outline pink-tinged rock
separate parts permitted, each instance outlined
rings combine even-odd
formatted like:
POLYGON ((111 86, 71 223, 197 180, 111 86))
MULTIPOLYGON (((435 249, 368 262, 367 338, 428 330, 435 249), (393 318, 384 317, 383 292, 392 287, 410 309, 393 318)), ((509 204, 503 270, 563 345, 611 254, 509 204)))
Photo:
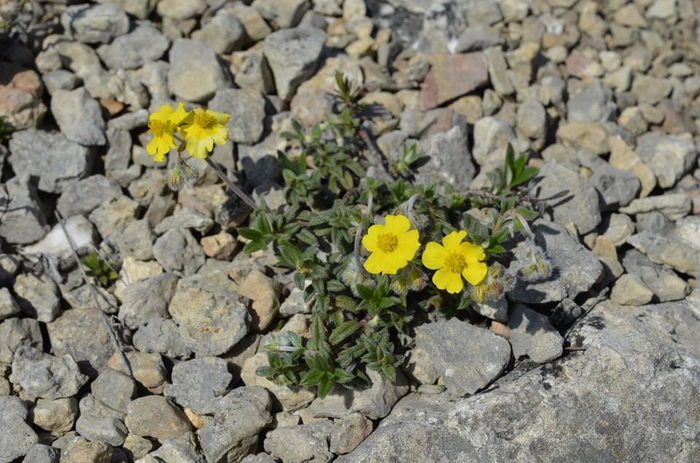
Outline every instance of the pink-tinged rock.
POLYGON ((437 55, 434 59, 432 68, 424 80, 419 99, 419 109, 426 110, 434 108, 446 102, 453 100, 487 84, 489 80, 486 60, 482 52, 475 53, 448 55, 447 54, 437 55))
POLYGON ((0 62, 0 117, 5 117, 7 121, 17 130, 36 128, 46 112, 46 108, 41 99, 43 87, 40 77, 35 71, 24 68, 12 63, 0 62))

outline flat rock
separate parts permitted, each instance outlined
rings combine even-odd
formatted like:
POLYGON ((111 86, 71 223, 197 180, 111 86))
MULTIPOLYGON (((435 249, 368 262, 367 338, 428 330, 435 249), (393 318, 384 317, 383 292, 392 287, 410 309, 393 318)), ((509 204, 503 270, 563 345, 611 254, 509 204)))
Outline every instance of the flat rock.
POLYGON ((668 193, 660 196, 651 196, 644 198, 635 199, 627 206, 620 209, 620 212, 632 215, 657 211, 662 213, 672 220, 677 220, 686 216, 692 209, 692 201, 687 195, 680 193, 668 193))
POLYGON ((456 454, 462 461, 498 461, 533 462, 545 455, 556 455, 564 461, 578 463, 615 460, 694 461, 700 457, 700 452, 695 444, 695 417, 700 411, 699 380, 696 366, 700 357, 700 324, 694 315, 700 308, 696 300, 625 309, 607 302, 598 306, 572 333, 570 339, 585 349, 525 373, 517 372, 499 381, 499 387, 488 392, 454 402, 441 397, 412 394, 399 403, 388 418, 353 452, 335 460, 339 463, 382 461, 454 461, 456 454), (603 445, 594 445, 604 436, 617 436, 603 445), (653 400, 649 400, 649 390, 657 391, 653 400))
POLYGON ((61 193, 75 180, 85 177, 92 166, 93 156, 90 149, 79 144, 68 140, 64 135, 57 133, 51 133, 43 131, 28 130, 14 133, 10 141, 10 155, 9 160, 17 176, 27 175, 38 178, 37 186, 39 190, 49 193, 61 193))
POLYGON ((115 260, 120 262, 129 257, 139 260, 147 261, 153 259, 153 243, 155 239, 150 222, 147 218, 127 223, 124 227, 110 234, 107 239, 102 242, 101 247, 108 250, 108 255, 112 255, 115 260))
POLYGON ((130 433, 140 436, 147 437, 152 437, 158 439, 165 439, 174 438, 190 431, 190 424, 183 412, 166 398, 161 396, 152 395, 143 397, 136 399, 129 404, 125 423, 128 428, 130 433))
POLYGON ((264 54, 273 73, 278 96, 284 100, 290 100, 299 85, 313 75, 318 64, 327 36, 323 31, 314 28, 298 27, 299 28, 278 30, 265 38, 264 54))
POLYGON ((100 47, 97 51, 100 57, 109 69, 117 70, 122 69, 135 69, 140 67, 147 63, 156 61, 162 57, 170 46, 170 40, 157 29, 149 24, 145 23, 141 23, 127 34, 116 38, 111 44, 100 47))
POLYGON ((26 421, 28 413, 25 404, 17 397, 9 397, 0 397, 0 429, 4 430, 0 434, 0 461, 7 462, 12 462, 26 455, 34 445, 39 442, 39 438, 33 429, 28 425, 26 421))
POLYGON ((218 404, 220 400, 229 390, 233 377, 228 368, 228 361, 216 357, 199 357, 192 360, 178 363, 173 369, 171 378, 172 384, 165 385, 164 394, 182 406, 198 414, 214 414, 219 408, 218 404))
POLYGON ((168 307, 174 293, 178 280, 177 276, 171 273, 164 273, 157 276, 145 279, 131 284, 124 289, 121 306, 119 312, 119 319, 127 326, 131 328, 137 328, 146 324, 156 318, 166 318, 168 314, 168 307))
POLYGON ((192 229, 204 235, 213 227, 214 222, 209 215, 195 209, 186 206, 174 214, 166 218, 154 227, 154 231, 157 235, 161 235, 170 230, 178 228, 183 229, 192 229))
POLYGON ((265 450, 274 458, 282 458, 287 463, 300 463, 309 462, 328 463, 333 459, 333 455, 330 451, 328 440, 332 425, 330 419, 319 422, 297 426, 280 427, 267 434, 265 441, 265 450))
POLYGON ((454 318, 449 320, 426 324, 416 327, 416 347, 426 352, 451 395, 456 396, 463 396, 467 394, 472 394, 486 387, 501 374, 510 360, 511 352, 510 346, 506 340, 488 331, 454 318))
POLYGON ((136 396, 137 392, 135 381, 128 375, 112 369, 106 369, 91 383, 91 390, 94 396, 103 403, 113 409, 125 413, 129 404, 136 396))
POLYGON ((20 307, 10 292, 7 288, 0 288, 0 321, 12 317, 21 313, 20 307))
POLYGON ((50 322, 54 320, 59 313, 61 301, 57 285, 50 279, 46 277, 38 277, 32 274, 24 274, 18 276, 15 282, 13 289, 18 299, 19 304, 22 310, 29 316, 43 322, 50 322))
POLYGON ((117 184, 98 174, 80 180, 70 185, 62 194, 58 200, 56 208, 66 218, 79 214, 87 215, 100 205, 108 201, 123 196, 121 189, 117 184))
POLYGON ((4 238, 9 244, 26 244, 36 242, 45 236, 49 228, 47 224, 42 205, 39 199, 37 189, 31 184, 29 174, 14 177, 5 184, 5 189, 0 189, 0 201, 5 204, 6 210, 0 222, 0 237, 4 238))
POLYGON ((698 156, 698 152, 693 141, 679 137, 656 132, 651 132, 639 137, 635 151, 642 161, 646 163, 654 173, 658 181, 659 186, 666 188, 672 187, 678 180, 694 166, 698 156))
POLYGON ((51 111, 61 131, 67 139, 85 146, 98 145, 105 145, 107 140, 105 134, 106 125, 104 121, 99 103, 90 96, 85 88, 83 87, 70 91, 58 90, 51 97, 51 111))
POLYGON ((29 394, 35 397, 54 399, 75 396, 82 386, 88 381, 88 377, 80 373, 78 365, 72 357, 66 356, 59 358, 42 352, 32 347, 22 346, 16 351, 12 366, 12 374, 10 378, 12 382, 21 386, 29 394))
POLYGON ((265 389, 258 387, 239 387, 230 392, 220 400, 218 409, 215 414, 213 419, 198 431, 200 444, 208 461, 240 461, 258 446, 258 436, 261 430, 271 423, 272 419, 270 412, 272 404, 269 394, 265 389))
POLYGON ((158 238, 153 246, 153 255, 158 262, 165 270, 179 276, 186 276, 194 274, 204 263, 206 258, 198 242, 187 229, 173 228, 158 238))
POLYGON ((98 417, 82 414, 76 422, 76 431, 83 437, 93 442, 100 442, 109 444, 113 446, 122 446, 128 433, 128 430, 122 421, 116 418, 106 417, 98 417))
POLYGON ((419 109, 424 110, 431 109, 451 100, 455 99, 487 84, 489 80, 487 62, 482 52, 450 55, 444 54, 436 55, 433 59, 433 66, 424 80, 419 99, 419 109))
POLYGON ((516 359, 526 355, 535 363, 546 363, 560 357, 563 352, 563 344, 564 340, 557 330, 552 326, 547 316, 534 311, 518 303, 508 318, 508 327, 510 331, 510 342, 513 350, 513 354, 516 359))
MULTIPOLYGON (((596 283, 603 273, 603 266, 595 255, 576 240, 567 229, 555 223, 539 219, 532 225, 532 230, 535 234, 535 244, 545 251, 551 267, 551 274, 541 281, 529 282, 517 277, 515 288, 506 294, 510 300, 527 304, 540 304, 560 301, 567 297, 573 299, 578 295, 587 291, 596 283)), ((514 260, 511 271, 517 266, 514 260)))
POLYGON ((427 185, 446 183, 452 186, 459 192, 468 189, 476 173, 468 148, 468 138, 466 125, 456 125, 446 132, 434 134, 428 139, 418 144, 417 151, 424 154, 427 158, 425 163, 416 169, 416 182, 427 185))
POLYGON ((265 99, 260 92, 251 88, 246 89, 226 89, 218 91, 208 105, 210 110, 227 113, 231 115, 227 126, 231 140, 237 143, 254 144, 258 142, 263 134, 265 117, 265 99))
POLYGON ((628 242, 633 246, 648 257, 654 263, 666 265, 679 272, 696 277, 700 276, 700 250, 687 245, 683 242, 674 238, 668 238, 647 232, 642 232, 631 236, 628 242))
POLYGON ((79 436, 72 439, 66 448, 61 453, 61 463, 83 463, 87 462, 94 463, 107 463, 111 462, 114 451, 113 447, 106 443, 98 442, 92 442, 79 436))
POLYGON ((216 92, 229 86, 229 76, 218 60, 216 52, 198 40, 180 39, 173 44, 169 54, 170 68, 168 74, 168 87, 171 93, 175 94, 178 98, 193 102, 202 103, 212 98, 216 92))
POLYGON ((80 42, 89 44, 108 43, 115 38, 125 34, 129 31, 129 19, 122 7, 113 3, 107 3, 93 6, 85 5, 77 5, 68 7, 61 15, 61 24, 66 32, 74 39, 80 42))
POLYGON ((613 302, 623 305, 643 305, 649 303, 653 299, 654 294, 646 285, 639 276, 632 274, 624 274, 616 281, 611 293, 610 297, 613 302))
POLYGON ((191 356, 192 352, 189 342, 182 335, 177 325, 172 319, 158 317, 152 318, 135 333, 133 339, 134 346, 141 352, 158 353, 170 358, 187 358, 191 356))
POLYGON ((34 347, 41 350, 43 349, 43 340, 39 323, 34 319, 24 318, 26 319, 11 318, 0 323, 0 362, 7 364, 11 364, 15 353, 21 346, 34 347))

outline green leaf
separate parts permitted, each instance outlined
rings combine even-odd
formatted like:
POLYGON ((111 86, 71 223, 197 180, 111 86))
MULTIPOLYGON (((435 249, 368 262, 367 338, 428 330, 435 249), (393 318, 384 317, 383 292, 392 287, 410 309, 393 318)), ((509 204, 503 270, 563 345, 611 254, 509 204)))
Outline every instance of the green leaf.
POLYGON ((261 366, 256 369, 256 375, 263 377, 270 377, 274 376, 274 372, 272 367, 268 366, 261 366))
POLYGON ((335 280, 329 280, 326 284, 328 291, 333 292, 341 292, 345 290, 345 285, 339 281, 335 280))
POLYGON ((518 208, 517 210, 516 208, 516 213, 521 216, 526 220, 532 220, 536 219, 539 215, 537 212, 524 208, 518 208))
POLYGON ((318 397, 322 399, 326 397, 331 391, 333 387, 333 377, 325 373, 320 379, 318 383, 317 389, 317 393, 318 397))
POLYGON ((335 346, 341 343, 346 339, 354 334, 358 330, 362 327, 356 320, 349 320, 344 322, 334 329, 331 333, 329 337, 329 342, 335 346))
POLYGON ((514 187, 523 184, 527 182, 537 175, 539 169, 535 167, 526 167, 518 177, 513 179, 513 180, 510 184, 511 187, 514 187))
POLYGON ((354 379, 354 375, 339 368, 335 368, 333 375, 335 377, 335 381, 340 384, 345 384, 353 380, 354 379))

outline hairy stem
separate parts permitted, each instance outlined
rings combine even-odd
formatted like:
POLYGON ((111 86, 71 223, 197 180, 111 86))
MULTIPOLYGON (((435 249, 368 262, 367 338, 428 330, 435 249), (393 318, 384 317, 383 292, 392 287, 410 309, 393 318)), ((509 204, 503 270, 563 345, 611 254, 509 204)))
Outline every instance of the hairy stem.
POLYGON ((208 157, 206 157, 205 160, 210 167, 215 171, 218 176, 226 185, 229 189, 254 210, 258 209, 257 205, 253 199, 231 181, 229 177, 208 157))

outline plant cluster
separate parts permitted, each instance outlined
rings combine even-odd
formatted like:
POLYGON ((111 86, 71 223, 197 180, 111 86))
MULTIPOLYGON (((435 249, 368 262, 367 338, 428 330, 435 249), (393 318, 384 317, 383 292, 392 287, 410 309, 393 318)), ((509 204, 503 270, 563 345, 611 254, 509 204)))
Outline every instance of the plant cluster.
MULTIPOLYGON (((369 384, 368 372, 373 370, 385 378, 394 379, 416 325, 435 316, 467 316, 472 305, 501 300, 516 278, 532 280, 549 276, 549 265, 542 250, 536 246, 528 222, 538 215, 532 208, 532 203, 523 188, 538 170, 527 166, 527 156, 516 157, 512 147, 508 147, 504 166, 490 174, 491 189, 457 192, 444 185, 411 185, 411 171, 422 156, 415 146, 405 147, 398 163, 384 163, 390 180, 376 180, 365 176, 366 154, 370 149, 360 89, 355 89, 339 72, 336 77, 339 113, 305 131, 296 121, 291 132, 282 134, 295 146, 289 154, 278 152, 289 206, 281 213, 268 210, 264 203, 255 209, 250 228, 238 228, 238 234, 247 240, 246 253, 271 249, 281 267, 288 269, 312 312, 310 334, 306 338, 280 328, 265 345, 269 365, 258 369, 257 373, 279 384, 316 388, 319 397, 325 397, 336 385, 369 384)), ((180 155, 184 150, 216 167, 207 157, 214 144, 225 144, 227 115, 198 108, 187 113, 181 105, 176 109, 166 106, 149 118, 149 130, 154 137, 146 150, 160 161, 173 148, 177 149, 178 165, 181 172, 189 168, 180 155)), ((219 172, 229 188, 251 203, 249 198, 219 172)), ((170 179, 171 188, 178 188, 184 183, 170 179)))

